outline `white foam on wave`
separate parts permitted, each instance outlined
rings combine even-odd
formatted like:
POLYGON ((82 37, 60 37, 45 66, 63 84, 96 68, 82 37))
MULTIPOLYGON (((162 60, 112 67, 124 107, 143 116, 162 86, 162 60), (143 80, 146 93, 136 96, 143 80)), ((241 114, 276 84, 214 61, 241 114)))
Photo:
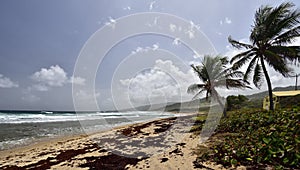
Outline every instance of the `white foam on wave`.
POLYGON ((9 149, 17 146, 21 146, 26 145, 32 142, 33 140, 34 142, 34 138, 33 137, 30 137, 26 138, 19 139, 4 141, 0 141, 0 150, 9 149))
POLYGON ((75 114, 69 113, 53 113, 49 114, 35 113, 34 114, 26 113, 23 114, 3 113, 0 114, 0 124, 7 123, 12 124, 31 123, 56 122, 75 121, 92 120, 111 119, 126 118, 130 119, 131 118, 136 118, 145 116, 158 117, 165 116, 169 116, 172 114, 160 112, 151 112, 139 111, 137 112, 109 112, 103 113, 99 112, 89 113, 79 113, 75 114))

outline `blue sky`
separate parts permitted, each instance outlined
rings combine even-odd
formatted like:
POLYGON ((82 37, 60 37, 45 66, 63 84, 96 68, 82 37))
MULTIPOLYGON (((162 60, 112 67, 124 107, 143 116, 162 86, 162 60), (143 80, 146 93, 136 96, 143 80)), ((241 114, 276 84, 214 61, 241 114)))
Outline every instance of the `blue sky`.
MULTIPOLYGON (((72 85, 85 86, 85 78, 73 76, 76 61, 83 46, 95 32, 106 25, 116 22, 118 18, 133 14, 147 12, 158 12, 170 14, 180 17, 191 23, 205 34, 212 43, 218 53, 226 55, 233 55, 236 51, 230 48, 226 38, 230 35, 239 40, 245 40, 249 35, 255 11, 262 5, 277 5, 284 1, 258 0, 249 1, 229 0, 224 1, 220 0, 205 1, 199 0, 184 1, 176 0, 172 1, 162 0, 103 0, 99 1, 93 0, 28 0, 24 1, 16 0, 1 0, 0 5, 0 92, 1 96, 0 109, 69 110, 73 110, 73 100, 74 96, 82 98, 82 102, 88 102, 95 96, 101 110, 114 109, 114 102, 122 103, 129 98, 131 105, 137 105, 148 104, 152 101, 168 101, 182 99, 186 100, 193 97, 182 93, 176 93, 176 83, 184 87, 193 81, 194 76, 188 80, 182 77, 175 80, 164 77, 166 75, 158 68, 167 67, 175 76, 193 76, 188 67, 182 66, 201 61, 201 57, 193 57, 193 52, 184 46, 176 43, 174 39, 155 35, 142 35, 128 38, 115 46, 108 52, 103 61, 99 66, 95 80, 95 91, 82 91, 72 95, 72 85), (174 60, 171 55, 151 56, 142 60, 137 60, 131 65, 145 65, 144 69, 133 74, 139 81, 124 71, 122 76, 116 71, 124 59, 134 53, 145 57, 147 49, 153 50, 154 48, 164 49, 178 56, 181 60, 174 60), (120 101, 115 99, 112 94, 117 92, 120 101), (137 92, 136 88, 142 88, 141 92, 137 92), (160 100, 158 96, 164 96, 164 100, 160 100), (169 88, 160 89, 163 85, 169 88), (161 80, 159 86, 156 80, 161 80), (113 81, 113 75, 119 75, 120 77, 115 76, 113 81)), ((283 80, 271 71, 274 83, 278 85, 293 85, 294 80, 283 80)), ((125 29, 130 29, 137 25, 128 25, 125 29)), ((229 94, 233 91, 224 91, 224 96, 229 94)), ((300 6, 300 2, 295 0, 296 7, 300 6)), ((253 90, 242 93, 252 93, 259 90, 253 90)), ((111 37, 103 37, 104 42, 111 37)), ((126 68, 132 68, 128 64, 126 68)))

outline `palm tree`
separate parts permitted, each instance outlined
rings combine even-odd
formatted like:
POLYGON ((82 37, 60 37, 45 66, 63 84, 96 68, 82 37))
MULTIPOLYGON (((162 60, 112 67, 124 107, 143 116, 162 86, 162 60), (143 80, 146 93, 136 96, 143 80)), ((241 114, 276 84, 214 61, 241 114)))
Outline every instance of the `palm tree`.
POLYGON ((253 71, 253 82, 256 87, 260 88, 263 82, 262 78, 264 73, 268 88, 270 103, 270 110, 274 110, 274 107, 272 95, 272 86, 265 63, 269 64, 274 70, 280 73, 286 78, 291 70, 287 65, 287 61, 295 62, 300 61, 300 46, 287 46, 294 41, 294 39, 300 35, 300 27, 299 22, 300 18, 300 14, 299 10, 293 10, 294 4, 290 3, 283 3, 277 7, 273 8, 269 6, 262 6, 256 11, 254 23, 250 36, 250 44, 243 43, 232 39, 229 35, 228 39, 232 46, 238 49, 244 49, 246 50, 234 56, 230 62, 233 63, 233 69, 238 69, 246 63, 249 62, 248 67, 244 75, 244 79, 248 80, 253 71))
POLYGON ((194 99, 198 97, 205 92, 206 92, 206 99, 207 101, 209 96, 210 96, 217 100, 217 101, 224 110, 223 114, 226 118, 226 113, 224 108, 224 104, 221 101, 218 93, 216 90, 217 87, 236 88, 249 88, 251 87, 247 86, 249 83, 241 78, 238 78, 243 76, 243 73, 240 71, 230 69, 232 68, 227 68, 226 66, 229 62, 227 58, 225 57, 218 56, 214 57, 207 55, 205 55, 201 65, 191 65, 192 68, 199 78, 203 83, 199 84, 193 84, 188 87, 187 92, 195 94, 196 95, 192 98, 194 99))

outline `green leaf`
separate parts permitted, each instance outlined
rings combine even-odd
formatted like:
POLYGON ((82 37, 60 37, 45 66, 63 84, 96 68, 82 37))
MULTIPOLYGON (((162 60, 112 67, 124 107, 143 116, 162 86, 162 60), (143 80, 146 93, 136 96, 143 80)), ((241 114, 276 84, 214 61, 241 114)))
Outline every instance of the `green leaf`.
POLYGON ((288 158, 284 158, 283 161, 284 164, 286 164, 290 161, 289 160, 288 158))
POLYGON ((264 143, 269 144, 271 140, 271 138, 263 138, 264 143))
POLYGON ((237 164, 237 160, 235 159, 231 159, 230 162, 232 165, 236 165, 237 164))

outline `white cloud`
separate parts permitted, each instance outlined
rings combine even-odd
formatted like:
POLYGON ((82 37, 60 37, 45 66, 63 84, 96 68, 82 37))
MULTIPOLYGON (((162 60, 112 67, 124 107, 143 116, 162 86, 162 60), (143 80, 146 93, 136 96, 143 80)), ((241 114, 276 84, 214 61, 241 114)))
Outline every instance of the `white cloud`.
POLYGON ((58 65, 54 65, 56 66, 50 66, 50 68, 49 69, 45 68, 43 68, 39 71, 34 73, 31 77, 34 81, 39 82, 39 83, 54 87, 59 87, 64 85, 68 80, 67 73, 58 65))
POLYGON ((180 45, 181 43, 179 38, 175 38, 172 43, 174 45, 180 45))
POLYGON ((18 83, 11 81, 8 77, 4 77, 1 73, 0 76, 0 88, 8 88, 19 87, 18 83))
POLYGON ((191 39, 195 38, 195 29, 199 30, 200 28, 200 26, 196 24, 192 21, 190 21, 190 25, 188 30, 185 31, 186 35, 187 33, 190 39, 191 39))
POLYGON ((154 5, 156 2, 157 1, 152 1, 149 6, 149 10, 151 11, 153 9, 154 5))
POLYGON ((152 48, 153 46, 152 50, 154 50, 154 51, 158 49, 159 48, 159 44, 157 43, 155 44, 153 44, 152 48))
POLYGON ((144 52, 148 52, 149 50, 153 50, 154 51, 158 49, 159 47, 159 43, 155 43, 157 44, 153 44, 152 47, 146 46, 148 47, 137 47, 135 50, 131 51, 131 54, 141 53, 144 52))
POLYGON ((297 38, 296 37, 291 45, 296 46, 300 46, 300 37, 297 38))
POLYGON ((115 28, 116 24, 117 23, 115 19, 111 17, 107 18, 110 20, 104 24, 108 26, 110 26, 113 30, 115 28))
POLYGON ((226 16, 224 20, 220 20, 219 24, 220 22, 220 25, 227 24, 231 24, 232 22, 233 21, 229 18, 227 17, 226 16))
POLYGON ((85 79, 84 78, 71 76, 69 82, 73 84, 81 85, 85 85, 85 79))
POLYGON ((231 24, 232 23, 231 18, 230 20, 227 16, 225 19, 225 23, 227 24, 231 24))
POLYGON ((134 77, 126 79, 120 80, 120 82, 123 87, 123 91, 128 92, 129 99, 135 104, 144 104, 148 102, 153 103, 164 103, 164 102, 177 100, 178 101, 182 99, 185 100, 190 100, 191 96, 186 93, 187 87, 191 84, 197 82, 197 79, 191 69, 186 72, 184 72, 178 67, 174 65, 172 61, 168 60, 164 61, 159 59, 160 60, 156 60, 155 64, 152 69, 148 70, 144 72, 140 73, 134 77))
POLYGON ((172 24, 171 25, 170 23, 169 28, 171 32, 175 32, 176 30, 176 25, 172 24))
POLYGON ((62 68, 58 65, 53 65, 55 66, 50 66, 50 68, 41 68, 41 70, 34 73, 31 77, 31 79, 38 83, 34 85, 32 85, 31 90, 44 91, 48 91, 50 87, 61 87, 68 83, 73 83, 79 85, 85 85, 85 80, 84 78, 71 76, 72 77, 68 78, 67 74, 64 70, 63 68, 62 68))

